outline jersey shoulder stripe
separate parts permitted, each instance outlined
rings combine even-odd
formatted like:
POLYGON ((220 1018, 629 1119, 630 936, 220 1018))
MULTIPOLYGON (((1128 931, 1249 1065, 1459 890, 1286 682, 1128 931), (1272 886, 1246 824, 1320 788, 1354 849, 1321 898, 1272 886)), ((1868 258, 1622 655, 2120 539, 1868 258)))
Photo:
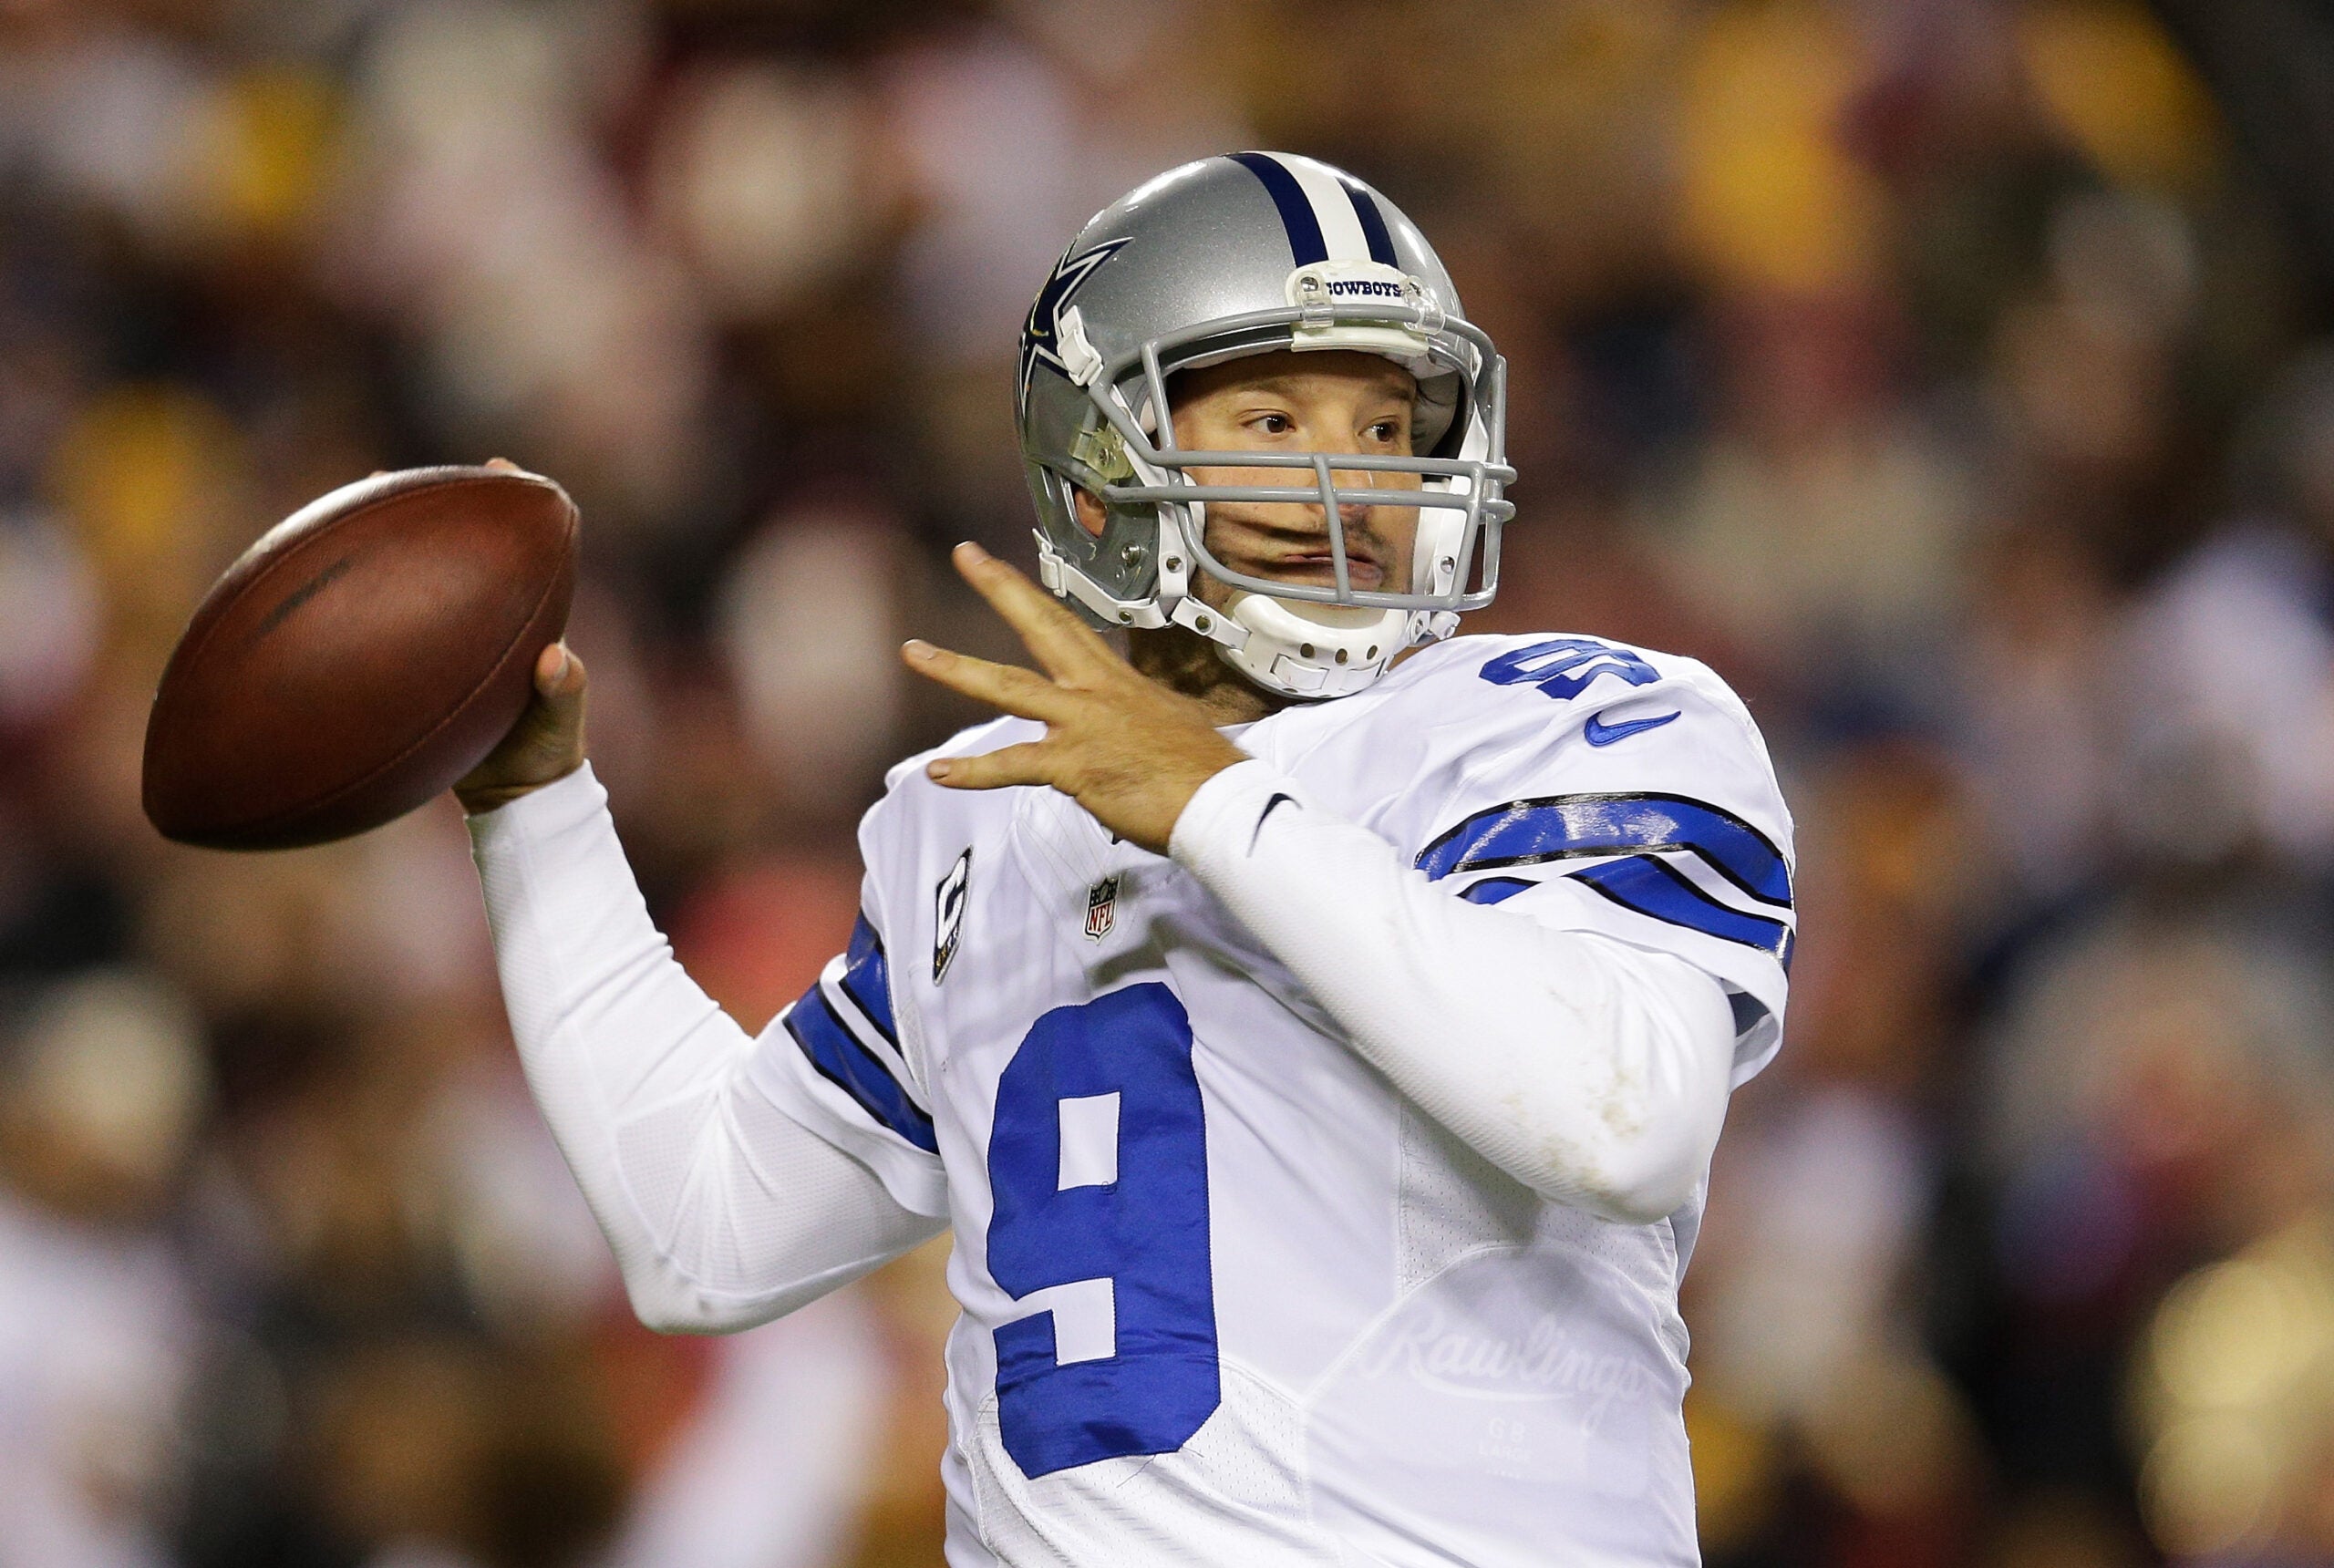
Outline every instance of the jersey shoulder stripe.
POLYGON ((937 1153, 935 1120, 914 1094, 898 1043, 888 988, 888 975, 881 941, 862 915, 847 951, 830 963, 825 972, 783 1016, 783 1025, 816 1072, 840 1088, 875 1122, 926 1153, 937 1153))
POLYGON ((785 1026, 818 1073, 844 1091, 875 1121, 927 1153, 937 1153, 937 1137, 933 1119, 914 1105, 901 1084, 863 1045, 852 1037, 817 986, 813 987, 784 1015, 785 1026))
POLYGON ((1616 903, 1637 913, 1770 953, 1789 970, 1792 931, 1784 922, 1732 908, 1709 895, 1667 863, 1647 854, 1609 861, 1570 874, 1574 878, 1616 903))
POLYGON ((1572 794, 1508 802, 1472 813, 1431 842, 1414 862, 1431 881, 1461 872, 1648 849, 1690 851, 1750 897, 1786 909, 1792 906, 1791 871, 1780 849, 1748 821, 1721 808, 1678 794, 1572 794))
MULTIPOLYGON (((1682 795, 1649 794, 1575 794, 1513 801, 1475 812, 1437 838, 1414 861, 1431 882, 1487 870, 1595 858, 1598 863, 1564 874, 1631 913, 1761 950, 1789 969, 1794 932, 1786 920, 1734 907, 1709 893, 1661 857, 1674 851, 1690 854, 1747 898, 1788 914, 1793 908, 1790 867, 1780 849, 1758 829, 1730 811, 1682 795)), ((1530 877, 1484 877, 1461 890, 1461 898, 1482 905, 1503 902, 1538 885, 1530 877)))
POLYGON ((890 993, 888 962, 881 938, 863 913, 857 918, 836 980, 840 989, 886 1042, 897 1050, 898 1036, 890 993))
POLYGON ((1538 882, 1529 878, 1492 876, 1483 878, 1470 884, 1459 895, 1463 901, 1480 904, 1494 904, 1538 886, 1538 882))

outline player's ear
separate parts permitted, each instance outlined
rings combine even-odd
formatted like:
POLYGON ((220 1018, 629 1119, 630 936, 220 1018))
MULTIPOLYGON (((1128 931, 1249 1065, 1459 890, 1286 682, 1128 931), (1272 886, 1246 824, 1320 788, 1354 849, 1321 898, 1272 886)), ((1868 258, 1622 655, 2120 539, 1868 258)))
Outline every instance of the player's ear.
POLYGON ((1105 524, 1105 510, 1100 499, 1085 489, 1073 487, 1072 492, 1075 515, 1079 524, 1091 535, 1099 537, 1102 531, 1105 524))

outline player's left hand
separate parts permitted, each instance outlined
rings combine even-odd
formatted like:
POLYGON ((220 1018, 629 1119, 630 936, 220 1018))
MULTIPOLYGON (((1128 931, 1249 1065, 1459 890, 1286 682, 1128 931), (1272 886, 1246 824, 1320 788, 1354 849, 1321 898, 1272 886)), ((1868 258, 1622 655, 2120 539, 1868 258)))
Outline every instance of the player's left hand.
POLYGON ((962 575, 1016 631, 1044 673, 960 655, 913 639, 902 650, 909 667, 953 689, 1048 727, 1045 738, 979 756, 940 759, 927 765, 928 776, 948 788, 975 789, 1045 784, 1070 796, 1113 833, 1155 853, 1165 853, 1176 820, 1202 783, 1246 757, 1215 729, 1208 711, 1199 702, 1163 687, 1138 672, 1071 611, 1010 565, 969 542, 958 545, 952 558, 962 575))

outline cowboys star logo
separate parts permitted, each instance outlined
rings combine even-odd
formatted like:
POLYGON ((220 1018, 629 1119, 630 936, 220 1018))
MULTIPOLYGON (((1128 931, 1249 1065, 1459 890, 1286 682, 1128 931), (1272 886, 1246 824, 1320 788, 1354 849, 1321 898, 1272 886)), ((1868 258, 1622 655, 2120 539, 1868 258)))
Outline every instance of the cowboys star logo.
POLYGON ((1030 387, 1037 366, 1041 362, 1068 376, 1069 370, 1059 353, 1060 314, 1096 268, 1131 242, 1123 238, 1108 241, 1075 256, 1066 253, 1033 303, 1022 333, 1017 376, 1017 407, 1026 420, 1030 387))

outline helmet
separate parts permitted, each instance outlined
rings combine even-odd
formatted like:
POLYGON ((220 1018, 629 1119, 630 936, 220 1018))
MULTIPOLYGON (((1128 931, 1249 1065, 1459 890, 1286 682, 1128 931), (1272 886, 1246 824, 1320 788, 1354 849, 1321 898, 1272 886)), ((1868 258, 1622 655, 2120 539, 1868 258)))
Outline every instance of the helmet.
POLYGON ((1017 392, 1022 451, 1037 509, 1040 579, 1106 626, 1183 626, 1217 643, 1224 658, 1262 688, 1293 698, 1337 697, 1367 687, 1404 647, 1451 634, 1460 613, 1487 605, 1496 589, 1499 529, 1514 509, 1506 500, 1504 365, 1485 333, 1465 320, 1448 274, 1413 222, 1363 182, 1317 160, 1247 151, 1189 163, 1153 179, 1095 216, 1079 233, 1036 298, 1022 332, 1017 392), (1361 350, 1392 358, 1418 378, 1412 456, 1177 449, 1166 386, 1173 372, 1275 350, 1361 350), (1294 584, 1255 577, 1226 567, 1206 549, 1203 509, 1212 501, 1276 501, 1319 506, 1329 535, 1333 584, 1294 584), (1337 502, 1416 506, 1420 521, 1409 593, 1352 588, 1337 502), (1201 484, 1188 469, 1223 466, 1291 469, 1286 486, 1201 484), (1335 474, 1357 471, 1417 475, 1419 489, 1337 489, 1335 474), (1214 611, 1191 592, 1198 571, 1234 589, 1227 607, 1214 611), (1098 537, 1079 521, 1072 497, 1079 488, 1101 500, 1106 521, 1098 537))

